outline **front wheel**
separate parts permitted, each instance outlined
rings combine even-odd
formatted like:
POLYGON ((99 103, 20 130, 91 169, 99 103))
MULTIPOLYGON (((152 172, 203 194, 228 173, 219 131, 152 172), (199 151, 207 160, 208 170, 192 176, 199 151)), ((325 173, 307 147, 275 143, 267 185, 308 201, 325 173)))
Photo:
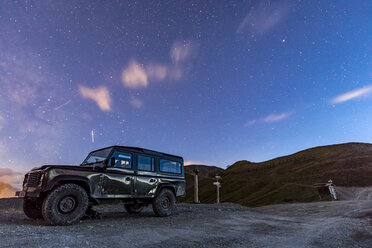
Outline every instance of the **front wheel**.
POLYGON ((169 189, 162 189, 160 193, 154 199, 152 204, 154 213, 158 216, 161 217, 167 216, 171 215, 174 209, 176 200, 174 193, 169 189))
POLYGON ((40 199, 24 198, 23 201, 23 210, 26 216, 32 219, 43 219, 42 212, 42 202, 40 199))
POLYGON ((131 214, 135 214, 139 213, 143 210, 144 206, 144 204, 137 203, 135 204, 125 204, 124 206, 127 212, 131 214))
POLYGON ((88 207, 89 201, 87 193, 81 186, 74 184, 65 184, 56 188, 49 193, 45 199, 43 203, 42 210, 42 214, 44 218, 49 224, 54 225, 70 225, 80 220, 84 215, 88 207))

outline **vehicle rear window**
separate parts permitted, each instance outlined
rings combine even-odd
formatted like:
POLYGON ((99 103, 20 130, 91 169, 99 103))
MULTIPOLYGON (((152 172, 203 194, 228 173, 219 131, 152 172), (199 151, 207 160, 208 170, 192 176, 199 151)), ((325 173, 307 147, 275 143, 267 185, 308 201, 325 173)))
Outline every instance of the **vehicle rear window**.
POLYGON ((168 160, 164 159, 160 159, 159 171, 160 170, 162 172, 172 173, 176 174, 180 174, 181 172, 181 164, 178 162, 168 160))
POLYGON ((145 171, 154 171, 154 158, 146 156, 138 155, 138 170, 145 171))

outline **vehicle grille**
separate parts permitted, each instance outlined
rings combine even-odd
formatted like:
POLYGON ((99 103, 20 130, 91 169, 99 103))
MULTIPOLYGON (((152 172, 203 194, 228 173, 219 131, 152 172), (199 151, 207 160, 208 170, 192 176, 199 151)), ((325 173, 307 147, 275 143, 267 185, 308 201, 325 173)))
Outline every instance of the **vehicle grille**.
POLYGON ((39 185, 42 173, 41 171, 34 171, 36 172, 31 172, 26 175, 25 180, 25 186, 28 187, 34 187, 38 185, 39 185))

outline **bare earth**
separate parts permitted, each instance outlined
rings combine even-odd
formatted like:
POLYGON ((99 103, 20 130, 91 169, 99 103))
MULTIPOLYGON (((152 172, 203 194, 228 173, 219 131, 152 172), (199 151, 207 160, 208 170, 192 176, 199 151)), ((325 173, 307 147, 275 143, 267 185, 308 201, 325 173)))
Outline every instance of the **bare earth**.
POLYGON ((343 201, 274 205, 257 208, 249 208, 238 205, 226 203, 218 205, 194 204, 178 204, 176 213, 172 216, 163 218, 155 217, 151 208, 147 208, 141 215, 130 215, 126 213, 121 205, 112 205, 96 208, 103 216, 99 219, 86 219, 75 225, 65 227, 48 226, 42 221, 34 221, 27 218, 20 208, 21 202, 14 199, 0 199, 0 247, 146 247, 372 247, 372 202, 368 193, 367 200, 347 200, 343 201))

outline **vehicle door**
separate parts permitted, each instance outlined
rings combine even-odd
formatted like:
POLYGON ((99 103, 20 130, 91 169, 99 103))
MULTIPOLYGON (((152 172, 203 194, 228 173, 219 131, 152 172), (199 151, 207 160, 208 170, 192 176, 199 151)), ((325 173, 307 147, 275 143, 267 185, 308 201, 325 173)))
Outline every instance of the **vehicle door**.
POLYGON ((150 197, 154 195, 155 193, 156 188, 159 182, 159 181, 156 175, 155 168, 155 158, 152 156, 137 154, 137 158, 136 175, 135 184, 136 192, 137 196, 144 197, 150 197))
POLYGON ((110 198, 114 198, 131 197, 133 193, 134 185, 134 173, 133 158, 133 154, 129 152, 119 151, 114 151, 109 160, 108 165, 106 170, 103 174, 102 183, 102 193, 103 197, 110 198))

